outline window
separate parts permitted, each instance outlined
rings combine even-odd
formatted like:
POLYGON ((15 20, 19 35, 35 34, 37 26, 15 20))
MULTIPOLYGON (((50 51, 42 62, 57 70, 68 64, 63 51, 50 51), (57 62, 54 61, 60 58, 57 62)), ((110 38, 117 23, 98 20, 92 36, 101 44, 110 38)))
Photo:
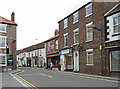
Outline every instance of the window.
POLYGON ((77 28, 75 31, 74 29, 74 44, 80 43, 79 42, 79 32, 77 28))
POLYGON ((0 64, 5 64, 5 55, 0 55, 0 64))
POLYGON ((67 28, 68 26, 68 19, 65 19, 64 22, 64 28, 67 28))
POLYGON ((0 25, 0 32, 6 32, 6 26, 4 25, 0 25))
POLYGON ((93 49, 88 49, 90 50, 86 50, 87 54, 87 64, 85 65, 93 65, 93 49))
POLYGON ((56 40, 55 43, 56 49, 58 49, 58 40, 56 40))
POLYGON ((68 46, 68 34, 64 34, 64 47, 68 46))
POLYGON ((90 16, 91 14, 92 16, 92 4, 91 4, 87 6, 86 7, 86 17, 90 16))
POLYGON ((78 12, 76 12, 73 16, 73 23, 79 22, 78 21, 78 12))
POLYGON ((1 37, 0 40, 0 47, 6 47, 6 38, 1 37))
POLYGON ((42 56, 42 49, 40 49, 39 52, 39 56, 42 56))
POLYGON ((50 42, 48 42, 48 51, 50 51, 50 42))
POLYGON ((111 71, 120 71, 120 50, 116 51, 112 51, 111 54, 111 71))
POLYGON ((118 16, 113 18, 113 34, 120 33, 120 15, 118 15, 118 16))
POLYGON ((93 22, 92 22, 86 25, 86 41, 92 41, 93 39, 93 29, 92 28, 88 28, 89 25, 92 25, 93 22))

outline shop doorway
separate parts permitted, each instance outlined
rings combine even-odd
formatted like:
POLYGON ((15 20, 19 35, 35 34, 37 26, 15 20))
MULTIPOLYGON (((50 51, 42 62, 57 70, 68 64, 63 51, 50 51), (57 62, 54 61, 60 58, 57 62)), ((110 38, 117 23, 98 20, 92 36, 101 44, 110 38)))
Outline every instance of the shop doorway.
POLYGON ((79 71, 79 52, 78 51, 74 51, 74 71, 79 71))

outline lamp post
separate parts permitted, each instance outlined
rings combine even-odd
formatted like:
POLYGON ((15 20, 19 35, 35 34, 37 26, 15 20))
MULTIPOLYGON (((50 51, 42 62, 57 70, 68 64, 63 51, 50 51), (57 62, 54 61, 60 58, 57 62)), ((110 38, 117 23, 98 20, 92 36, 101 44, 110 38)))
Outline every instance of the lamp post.
POLYGON ((88 28, 92 28, 97 30, 100 31, 100 44, 99 48, 100 50, 100 54, 101 66, 101 75, 103 75, 103 66, 102 53, 102 28, 100 23, 100 28, 97 28, 96 25, 92 25, 88 26, 88 28))

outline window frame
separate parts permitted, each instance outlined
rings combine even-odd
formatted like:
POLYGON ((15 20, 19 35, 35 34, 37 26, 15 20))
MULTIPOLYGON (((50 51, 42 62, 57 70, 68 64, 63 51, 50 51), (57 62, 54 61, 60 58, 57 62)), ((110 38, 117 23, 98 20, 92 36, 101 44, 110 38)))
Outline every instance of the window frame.
MULTIPOLYGON (((93 49, 88 49, 88 50, 86 50, 86 54, 87 56, 86 57, 87 57, 87 63, 86 63, 86 66, 93 66, 94 65, 94 60, 93 60, 93 64, 89 64, 88 61, 89 60, 88 57, 89 55, 92 55, 94 57, 94 54, 93 54, 93 49), (89 54, 89 52, 92 52, 92 54, 89 54)), ((94 59, 94 58, 93 59, 94 59)))
POLYGON ((79 33, 79 28, 78 28, 73 31, 74 33, 74 46, 76 44, 79 44, 79 33), (75 42, 76 40, 75 36, 78 35, 78 43, 75 42), (75 34, 77 31, 78 33, 76 34, 75 34))
POLYGON ((78 10, 77 12, 73 14, 73 24, 77 23, 79 21, 79 17, 78 10), (78 20, 75 19, 76 17, 77 19, 78 20))
POLYGON ((55 40, 55 49, 58 50, 58 40, 59 39, 55 40))
POLYGON ((5 47, 0 47, 1 48, 7 49, 6 48, 6 42, 7 38, 6 40, 7 36, 0 36, 0 38, 4 38, 5 40, 5 47))
POLYGON ((68 27, 68 19, 67 17, 64 21, 64 29, 68 27))
POLYGON ((0 30, 0 32, 5 33, 6 33, 6 31, 7 25, 5 24, 0 24, 0 26, 5 26, 5 31, 0 30))
POLYGON ((48 42, 48 53, 50 50, 50 42, 48 42))
POLYGON ((0 56, 4 56, 5 58, 5 64, 1 64, 0 62, 0 65, 6 65, 6 61, 7 63, 6 58, 6 54, 0 54, 0 56))
POLYGON ((90 4, 85 7, 86 9, 86 16, 84 17, 88 17, 92 15, 93 13, 93 8, 92 3, 90 4), (92 9, 91 13, 88 14, 88 9, 91 5, 91 11, 92 9))
POLYGON ((94 40, 93 36, 94 34, 92 30, 92 39, 88 40, 88 30, 93 28, 89 28, 87 27, 93 24, 93 22, 86 24, 86 42, 89 42, 94 40))
POLYGON ((67 47, 68 47, 68 33, 64 34, 64 48, 67 47), (66 40, 67 38, 67 42, 66 40), (66 46, 66 44, 67 44, 67 45, 66 46))

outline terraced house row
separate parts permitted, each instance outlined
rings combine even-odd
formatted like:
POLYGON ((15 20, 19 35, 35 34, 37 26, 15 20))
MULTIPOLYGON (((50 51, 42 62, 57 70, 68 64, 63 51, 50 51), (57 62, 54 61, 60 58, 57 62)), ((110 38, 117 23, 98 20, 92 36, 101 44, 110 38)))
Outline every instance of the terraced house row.
MULTIPOLYGON (((59 62, 61 65, 61 70, 66 71, 71 71, 85 73, 100 75, 108 75, 112 76, 117 75, 120 70, 120 2, 95 2, 95 0, 89 2, 75 11, 58 22, 59 26, 59 31, 57 30, 54 32, 60 34, 56 35, 48 40, 43 42, 44 46, 44 52, 41 52, 45 54, 43 63, 47 68, 50 62, 54 63, 53 64, 53 67, 56 68, 59 66, 59 62)), ((19 57, 21 53, 17 53, 19 54, 18 57, 20 58, 24 56, 19 57)), ((40 53, 39 51, 39 55, 36 57, 39 57, 40 53)), ((36 44, 35 47, 37 46, 36 44)), ((30 46, 33 47, 35 46, 30 46)), ((34 54, 35 56, 35 51, 34 54)))

